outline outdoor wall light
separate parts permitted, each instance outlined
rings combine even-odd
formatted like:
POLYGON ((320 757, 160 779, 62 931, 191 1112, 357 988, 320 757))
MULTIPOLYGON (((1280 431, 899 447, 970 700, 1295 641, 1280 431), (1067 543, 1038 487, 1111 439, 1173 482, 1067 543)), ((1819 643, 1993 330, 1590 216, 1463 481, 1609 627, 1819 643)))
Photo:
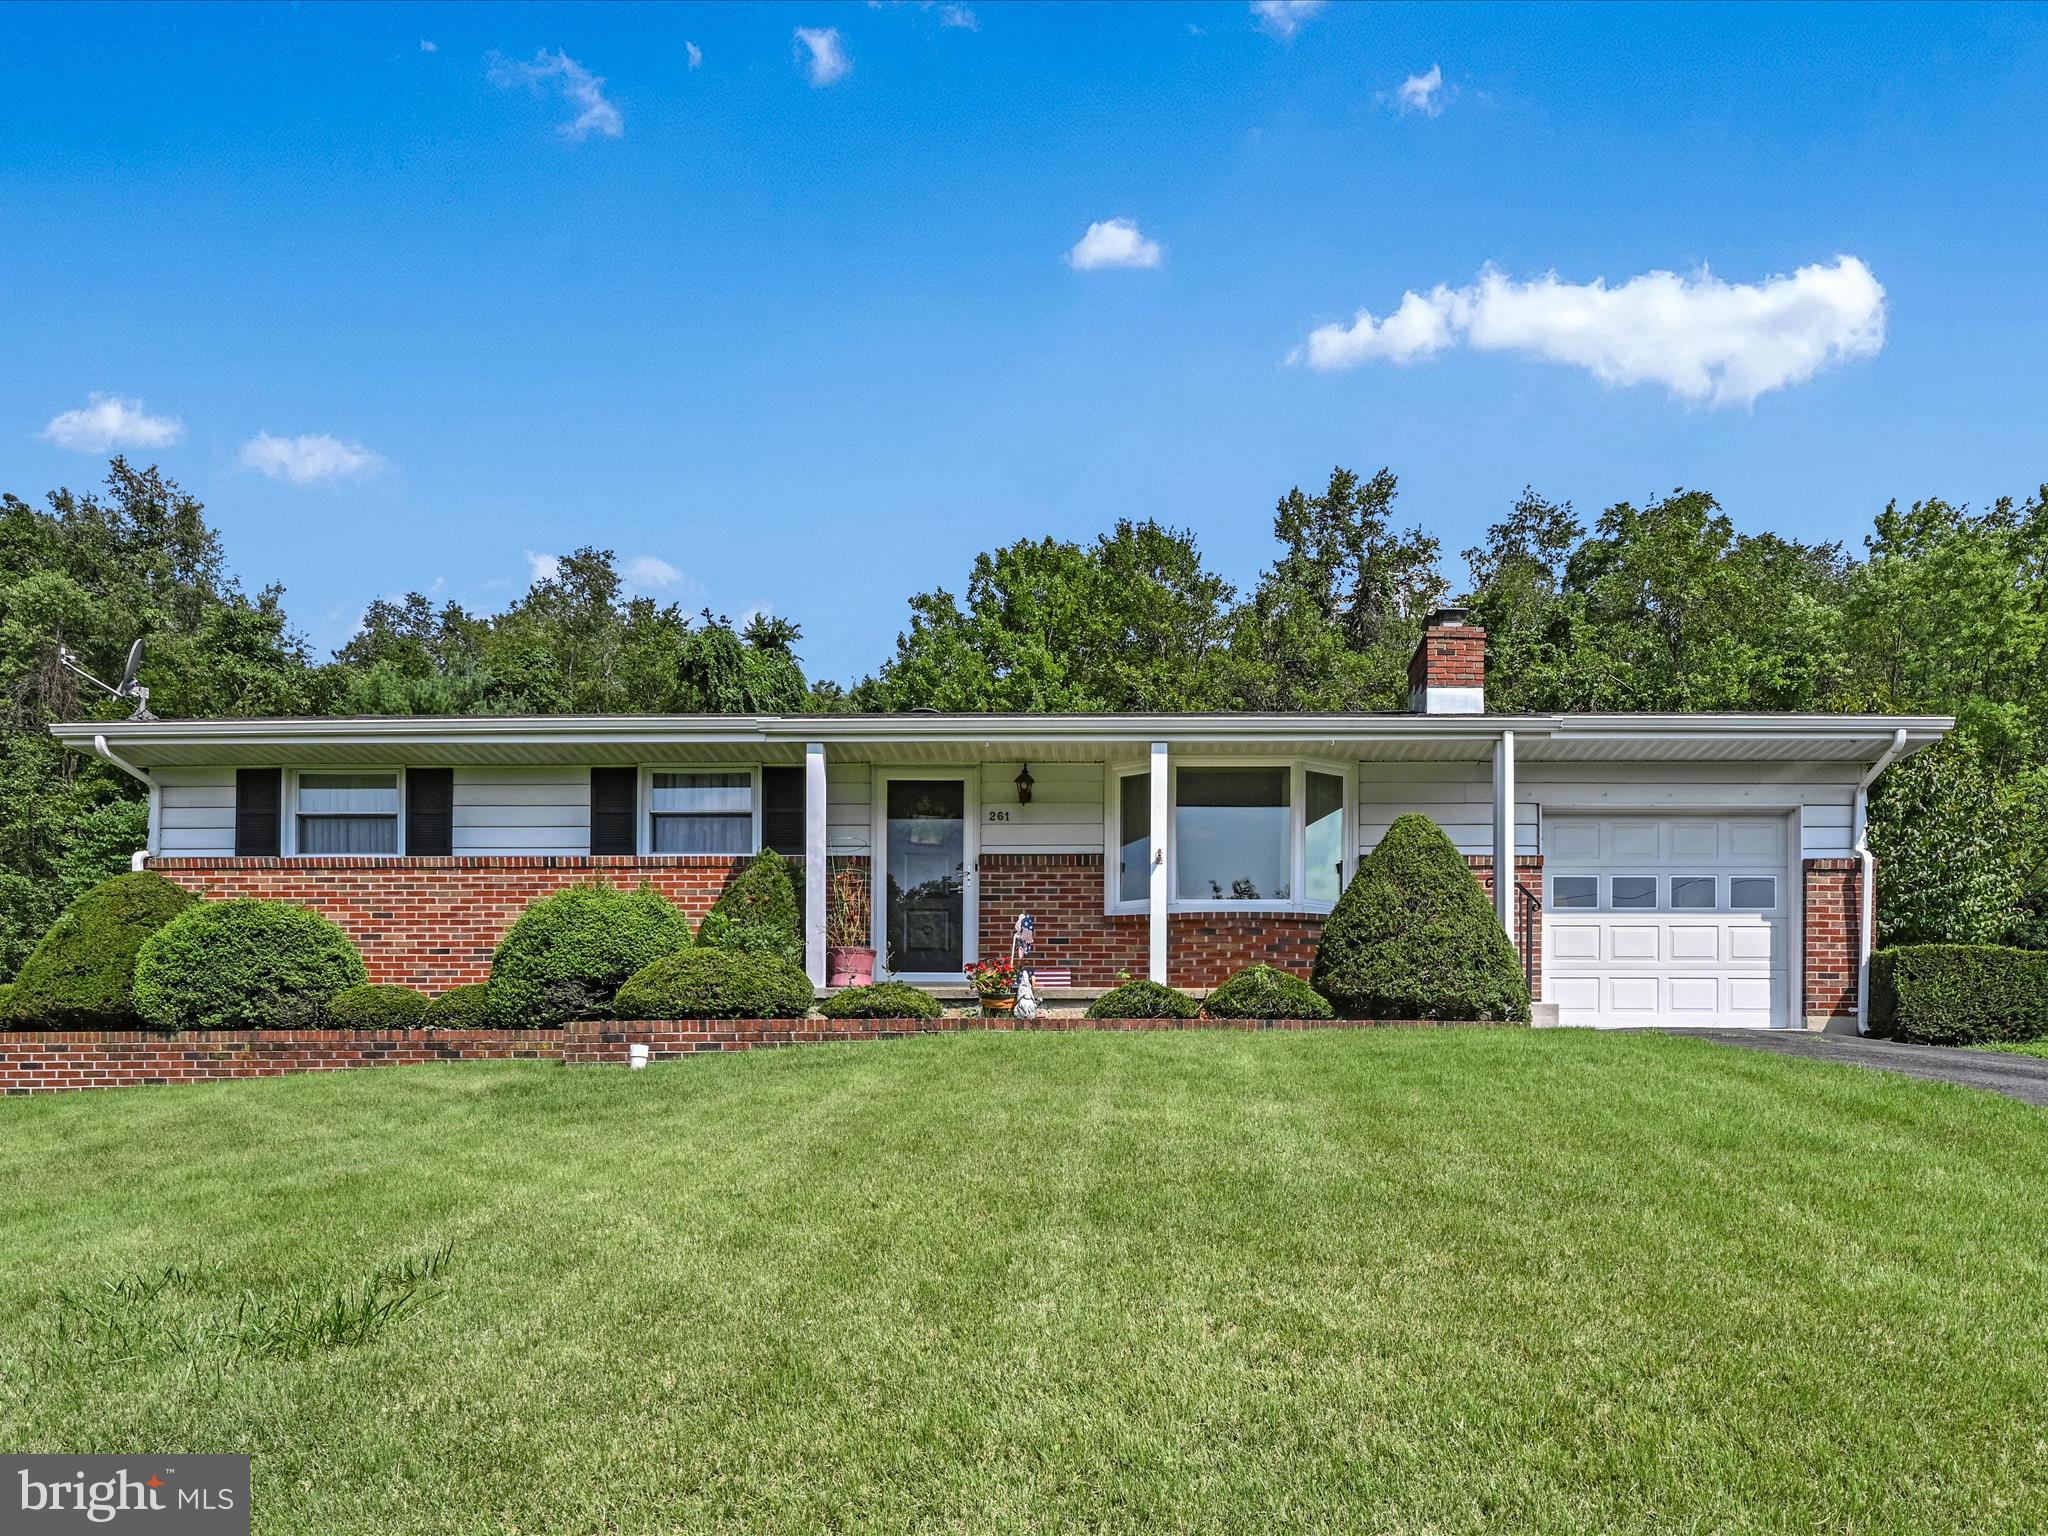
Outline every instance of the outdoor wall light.
POLYGON ((1034 782, 1027 763, 1022 768, 1014 781, 1017 789, 1019 805, 1027 805, 1031 802, 1034 782))

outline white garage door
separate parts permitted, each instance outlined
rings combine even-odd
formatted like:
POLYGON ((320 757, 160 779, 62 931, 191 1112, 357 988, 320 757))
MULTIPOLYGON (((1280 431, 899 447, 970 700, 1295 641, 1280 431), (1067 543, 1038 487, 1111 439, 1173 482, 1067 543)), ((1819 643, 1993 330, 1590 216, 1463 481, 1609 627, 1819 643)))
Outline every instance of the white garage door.
POLYGON ((1560 1023, 1588 1025, 1683 1023, 1783 1027, 1789 1024, 1786 859, 1788 827, 1784 817, 1578 816, 1560 814, 1545 818, 1545 996, 1558 1004, 1560 1023))

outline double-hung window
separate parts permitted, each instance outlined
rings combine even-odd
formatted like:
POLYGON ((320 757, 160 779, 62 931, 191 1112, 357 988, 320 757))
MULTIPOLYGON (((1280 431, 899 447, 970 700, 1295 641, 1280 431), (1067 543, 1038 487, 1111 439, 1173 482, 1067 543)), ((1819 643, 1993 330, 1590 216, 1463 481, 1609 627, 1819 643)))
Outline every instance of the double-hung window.
POLYGON ((656 771, 652 776, 650 803, 651 851, 656 854, 747 854, 755 848, 754 775, 750 770, 656 771))
MULTIPOLYGON (((1336 902, 1350 868, 1347 847, 1348 775, 1339 767, 1292 761, 1276 763, 1188 763, 1174 766, 1170 798, 1169 905, 1184 910, 1249 906, 1325 910, 1336 902)), ((1113 792, 1117 856, 1108 894, 1111 907, 1133 910, 1147 902, 1154 851, 1149 770, 1116 774, 1113 792)))
POLYGON ((400 777, 396 770, 369 771, 300 771, 296 781, 296 852, 301 855, 396 855, 400 848, 400 777))

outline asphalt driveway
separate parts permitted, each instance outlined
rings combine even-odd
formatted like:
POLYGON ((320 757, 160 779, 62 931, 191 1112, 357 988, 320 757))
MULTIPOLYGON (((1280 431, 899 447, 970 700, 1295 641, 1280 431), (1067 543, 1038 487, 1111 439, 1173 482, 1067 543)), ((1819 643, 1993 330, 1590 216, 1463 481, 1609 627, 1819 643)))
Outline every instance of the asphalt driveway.
POLYGON ((1734 1030, 1688 1030, 1683 1033, 1737 1047, 1858 1065, 1998 1092, 2036 1106, 2048 1107, 2048 1059, 1994 1052, 1896 1043, 1888 1041, 1799 1031, 1734 1030))

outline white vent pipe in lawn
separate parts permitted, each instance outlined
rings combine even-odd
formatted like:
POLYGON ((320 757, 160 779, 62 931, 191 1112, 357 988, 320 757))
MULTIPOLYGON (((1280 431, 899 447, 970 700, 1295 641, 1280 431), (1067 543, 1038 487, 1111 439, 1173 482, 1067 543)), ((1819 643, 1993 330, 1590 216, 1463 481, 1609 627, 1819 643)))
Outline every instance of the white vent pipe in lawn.
POLYGON ((628 1064, 630 1070, 639 1070, 648 1067, 650 1059, 650 1046, 645 1043, 629 1043, 628 1048, 628 1064))

